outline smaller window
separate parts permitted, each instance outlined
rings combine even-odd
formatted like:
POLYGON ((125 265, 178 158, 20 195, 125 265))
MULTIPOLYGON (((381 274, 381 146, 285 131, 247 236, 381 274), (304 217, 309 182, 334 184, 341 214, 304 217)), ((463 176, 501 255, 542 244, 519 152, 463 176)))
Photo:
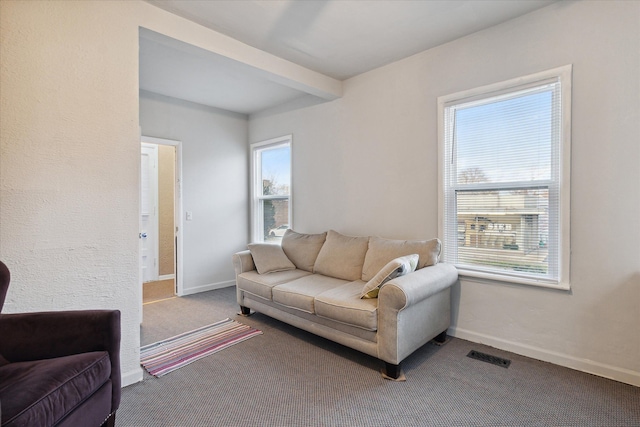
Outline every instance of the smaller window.
POLYGON ((440 234, 443 241, 443 259, 456 265, 462 275, 565 289, 569 288, 570 119, 571 81, 571 65, 517 79, 438 98, 440 153, 440 234))
POLYGON ((292 226, 291 205, 291 146, 292 138, 291 135, 251 144, 251 169, 252 177, 251 181, 252 205, 251 213, 252 219, 252 242, 280 242, 285 231, 292 226))

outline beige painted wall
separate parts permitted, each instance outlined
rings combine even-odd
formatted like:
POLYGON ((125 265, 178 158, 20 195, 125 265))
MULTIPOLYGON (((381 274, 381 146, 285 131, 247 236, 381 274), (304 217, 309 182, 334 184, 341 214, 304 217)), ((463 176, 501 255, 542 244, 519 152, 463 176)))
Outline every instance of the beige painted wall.
POLYGON ((175 147, 166 145, 158 145, 159 149, 158 154, 158 195, 159 247, 159 275, 170 275, 175 273, 175 234, 174 215, 175 209, 174 205, 175 193, 175 147))
POLYGON ((453 328, 449 331, 459 337, 640 385, 640 249, 640 87, 640 2, 624 1, 561 2, 519 18, 345 81, 343 99, 286 113, 282 108, 250 117, 250 142, 254 142, 293 133, 293 207, 295 228, 303 232, 318 232, 333 228, 345 233, 401 238, 430 238, 438 234, 438 178, 437 97, 573 63, 573 120, 571 216, 572 249, 571 292, 566 292, 463 278, 453 291, 453 328))

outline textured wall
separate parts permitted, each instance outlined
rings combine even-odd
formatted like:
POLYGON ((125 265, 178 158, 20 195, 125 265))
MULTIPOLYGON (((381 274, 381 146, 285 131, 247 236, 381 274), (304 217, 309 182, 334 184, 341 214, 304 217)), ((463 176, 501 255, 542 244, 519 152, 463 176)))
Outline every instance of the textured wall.
POLYGON ((319 232, 330 228, 349 233, 401 238, 429 238, 438 233, 437 97, 573 63, 573 128, 571 232, 572 238, 571 293, 485 281, 462 280, 453 292, 453 333, 464 338, 640 385, 640 310, 640 166, 640 80, 640 2, 560 2, 536 12, 345 81, 343 99, 286 113, 284 107, 250 117, 250 142, 293 133, 294 224, 302 232, 319 232))
POLYGON ((137 27, 133 21, 121 18, 135 14, 120 2, 43 2, 1 1, 0 6, 1 45, 0 96, 0 257, 10 268, 13 276, 6 307, 7 312, 95 308, 120 309, 122 313, 122 373, 134 378, 140 371, 138 359, 140 308, 139 304, 138 213, 139 149, 137 67, 137 27))

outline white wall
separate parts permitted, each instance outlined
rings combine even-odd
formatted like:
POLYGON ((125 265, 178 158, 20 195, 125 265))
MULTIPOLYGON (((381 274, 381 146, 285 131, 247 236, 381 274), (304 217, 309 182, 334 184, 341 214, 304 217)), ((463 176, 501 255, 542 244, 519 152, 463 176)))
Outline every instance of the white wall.
POLYGON ((247 140, 248 121, 246 116, 147 92, 140 91, 140 123, 143 135, 182 141, 183 210, 193 212, 193 221, 184 221, 183 294, 189 294, 234 284, 235 275, 231 262, 232 253, 246 248, 248 237, 248 154, 247 140))
POLYGON ((290 112, 267 112, 250 117, 250 142, 254 142, 285 134, 293 133, 294 222, 300 231, 315 232, 332 228, 352 234, 373 234, 393 238, 429 238, 437 235, 438 218, 436 97, 564 65, 573 63, 572 240, 572 291, 567 292, 463 279, 454 289, 452 330, 454 335, 640 386, 640 219, 640 80, 640 2, 589 2, 562 2, 520 18, 345 81, 343 99, 290 112))

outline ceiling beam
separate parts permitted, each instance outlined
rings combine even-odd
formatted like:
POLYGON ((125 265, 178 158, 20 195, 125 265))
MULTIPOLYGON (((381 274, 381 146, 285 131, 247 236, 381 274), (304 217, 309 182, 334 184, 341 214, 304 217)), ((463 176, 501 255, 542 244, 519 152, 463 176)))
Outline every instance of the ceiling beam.
POLYGON ((246 44, 171 13, 145 2, 138 2, 139 7, 143 8, 139 16, 143 17, 141 27, 140 36, 159 42, 168 43, 166 36, 238 62, 254 69, 273 82, 313 95, 326 100, 333 100, 342 97, 342 81, 333 78, 301 66, 246 44))

